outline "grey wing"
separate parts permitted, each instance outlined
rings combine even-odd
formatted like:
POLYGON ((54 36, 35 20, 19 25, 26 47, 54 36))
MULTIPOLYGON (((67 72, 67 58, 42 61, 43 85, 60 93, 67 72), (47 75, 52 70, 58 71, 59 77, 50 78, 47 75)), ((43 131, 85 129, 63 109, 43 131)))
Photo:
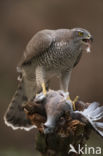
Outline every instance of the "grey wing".
POLYGON ((82 51, 77 58, 76 61, 77 62, 75 62, 73 67, 75 67, 79 62, 81 58, 82 54, 82 51))
POLYGON ((33 36, 33 37, 29 42, 20 61, 18 65, 18 67, 19 67, 28 62, 31 61, 32 58, 38 56, 42 53, 46 51, 45 50, 49 48, 53 40, 53 30, 43 30, 39 32, 33 36))

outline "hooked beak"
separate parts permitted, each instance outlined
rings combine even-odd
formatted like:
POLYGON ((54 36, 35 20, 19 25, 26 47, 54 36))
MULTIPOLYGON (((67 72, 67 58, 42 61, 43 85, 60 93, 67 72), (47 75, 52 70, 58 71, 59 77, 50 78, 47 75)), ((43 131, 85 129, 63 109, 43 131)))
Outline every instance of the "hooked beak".
POLYGON ((93 41, 93 37, 91 36, 87 36, 89 37, 85 37, 84 39, 81 40, 85 43, 92 43, 93 41))
POLYGON ((89 53, 91 52, 91 43, 93 42, 93 38, 90 34, 90 36, 88 36, 82 39, 82 42, 87 46, 86 50, 88 54, 89 53))

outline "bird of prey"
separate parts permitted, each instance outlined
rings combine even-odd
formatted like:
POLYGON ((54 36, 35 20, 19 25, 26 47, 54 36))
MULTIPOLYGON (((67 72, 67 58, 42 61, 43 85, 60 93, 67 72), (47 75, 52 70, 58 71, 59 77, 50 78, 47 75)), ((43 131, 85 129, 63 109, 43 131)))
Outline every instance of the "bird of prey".
MULTIPOLYGON (((18 108, 18 113, 15 109, 15 114, 19 114, 19 116, 22 109, 21 105, 27 101, 32 101, 36 94, 42 91, 42 95, 46 95, 47 82, 54 76, 58 76, 60 80, 60 89, 66 93, 68 93, 68 88, 70 80, 72 70, 78 63, 80 59, 82 54, 84 51, 89 52, 90 52, 90 48, 92 40, 93 40, 91 34, 86 30, 82 28, 74 28, 72 29, 67 29, 47 30, 43 30, 36 33, 29 42, 17 67, 17 71, 19 72, 19 86, 15 94, 12 99, 5 116, 5 121, 6 123, 10 121, 11 119, 11 114, 13 113, 8 113, 14 109, 18 108)), ((12 119, 12 123, 14 123, 14 121, 16 126, 16 121, 15 122, 13 116, 12 119)), ((21 120, 23 120, 22 124, 26 123, 27 119, 21 120)), ((68 94, 68 98, 69 100, 69 96, 68 94)), ((28 124, 29 126, 29 122, 28 120, 28 124)))

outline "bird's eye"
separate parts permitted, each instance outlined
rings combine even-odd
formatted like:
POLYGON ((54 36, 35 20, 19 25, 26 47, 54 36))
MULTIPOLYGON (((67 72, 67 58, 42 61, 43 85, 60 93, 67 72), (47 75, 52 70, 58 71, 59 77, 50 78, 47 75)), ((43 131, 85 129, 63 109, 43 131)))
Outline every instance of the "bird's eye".
POLYGON ((78 32, 78 34, 81 38, 83 36, 83 32, 78 32))

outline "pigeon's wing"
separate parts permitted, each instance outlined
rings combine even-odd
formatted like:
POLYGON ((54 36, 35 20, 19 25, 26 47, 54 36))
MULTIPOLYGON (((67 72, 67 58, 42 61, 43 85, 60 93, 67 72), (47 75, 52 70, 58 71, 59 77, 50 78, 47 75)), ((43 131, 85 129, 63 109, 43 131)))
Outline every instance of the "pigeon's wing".
POLYGON ((18 67, 22 66, 24 64, 29 63, 32 59, 33 58, 38 56, 47 50, 50 46, 52 44, 54 35, 53 30, 42 30, 35 34, 29 42, 20 61, 18 65, 18 67))
POLYGON ((75 67, 79 62, 81 58, 82 54, 82 51, 77 58, 76 61, 77 62, 75 62, 73 67, 75 67))

